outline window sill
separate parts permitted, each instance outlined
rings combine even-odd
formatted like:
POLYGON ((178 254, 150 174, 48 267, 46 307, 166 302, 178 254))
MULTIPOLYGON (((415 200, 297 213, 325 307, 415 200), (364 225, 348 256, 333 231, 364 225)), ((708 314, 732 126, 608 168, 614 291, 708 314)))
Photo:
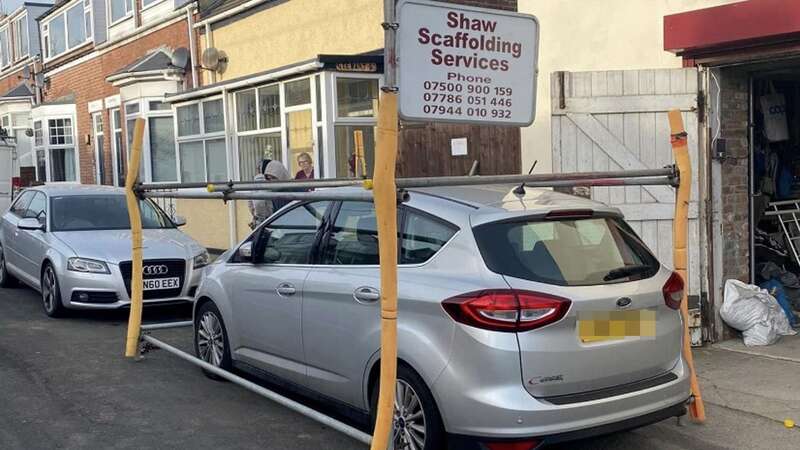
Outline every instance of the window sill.
POLYGON ((90 38, 83 43, 82 43, 72 48, 69 48, 65 51, 54 56, 49 56, 51 57, 44 58, 43 62, 46 64, 63 59, 67 56, 76 52, 80 50, 83 50, 93 44, 92 38, 90 38))

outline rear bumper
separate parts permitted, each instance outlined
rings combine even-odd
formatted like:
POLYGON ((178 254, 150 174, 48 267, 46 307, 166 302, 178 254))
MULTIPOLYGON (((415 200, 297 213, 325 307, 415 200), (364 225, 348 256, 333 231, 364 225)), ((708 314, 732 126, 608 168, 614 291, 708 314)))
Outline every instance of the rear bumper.
POLYGON ((511 439, 568 435, 622 423, 635 424, 639 420, 683 404, 690 395, 688 368, 681 357, 670 371, 672 375, 659 384, 632 384, 633 389, 611 389, 601 395, 579 396, 565 403, 534 397, 526 390, 521 380, 517 342, 515 335, 468 330, 470 338, 490 343, 490 351, 476 351, 481 347, 470 345, 472 351, 453 352, 448 365, 431 387, 447 431, 451 434, 486 438, 511 439))
MULTIPOLYGON (((540 443, 536 448, 554 444, 578 440, 630 430, 659 422, 674 417, 679 417, 686 414, 686 400, 679 403, 660 410, 621 421, 584 429, 545 436, 531 437, 540 443)), ((448 438, 448 448, 452 450, 485 450, 485 446, 480 443, 486 441, 486 437, 481 437, 450 434, 448 438)), ((507 440, 507 442, 519 442, 520 438, 507 440)), ((503 442, 503 439, 499 439, 495 442, 503 442)))

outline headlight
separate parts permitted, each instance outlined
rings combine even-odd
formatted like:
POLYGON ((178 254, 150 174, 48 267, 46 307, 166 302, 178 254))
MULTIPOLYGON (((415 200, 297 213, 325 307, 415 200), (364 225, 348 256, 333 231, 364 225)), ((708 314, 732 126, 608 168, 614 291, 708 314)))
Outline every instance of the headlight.
POLYGON ((106 263, 102 261, 76 257, 74 258, 69 258, 67 268, 72 271, 87 273, 96 273, 109 274, 110 272, 106 263))
POLYGON ((194 269, 198 269, 208 265, 210 260, 209 252, 204 251, 198 255, 194 257, 193 261, 193 265, 194 269))

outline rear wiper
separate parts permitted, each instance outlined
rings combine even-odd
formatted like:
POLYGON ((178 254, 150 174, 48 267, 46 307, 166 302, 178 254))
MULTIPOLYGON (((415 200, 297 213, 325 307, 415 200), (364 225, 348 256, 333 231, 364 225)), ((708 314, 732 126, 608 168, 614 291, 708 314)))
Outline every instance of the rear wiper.
POLYGON ((638 274, 651 270, 653 266, 647 265, 630 265, 610 270, 603 278, 604 281, 610 281, 626 277, 631 275, 638 274))

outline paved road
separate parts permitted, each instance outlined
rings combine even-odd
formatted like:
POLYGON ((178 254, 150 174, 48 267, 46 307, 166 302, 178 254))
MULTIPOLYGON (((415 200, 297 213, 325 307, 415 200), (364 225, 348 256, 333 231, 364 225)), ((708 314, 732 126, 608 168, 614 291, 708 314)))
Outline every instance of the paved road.
MULTIPOLYGON (((43 314, 37 295, 27 288, 0 290, 0 449, 142 449, 146 448, 237 449, 362 449, 361 445, 333 431, 271 403, 232 384, 209 381, 194 367, 162 351, 149 354, 145 362, 131 362, 122 358, 126 317, 124 313, 75 313, 64 319, 49 319, 43 314)), ((782 429, 779 424, 762 417, 709 405, 710 424, 702 427, 688 424, 679 428, 673 420, 634 431, 559 447, 566 449, 765 449, 773 450, 797 448, 800 432, 782 429)), ((185 319, 190 314, 186 308, 145 310, 145 320, 185 319)), ((191 343, 186 330, 164 330, 158 335, 185 348, 191 343)))

